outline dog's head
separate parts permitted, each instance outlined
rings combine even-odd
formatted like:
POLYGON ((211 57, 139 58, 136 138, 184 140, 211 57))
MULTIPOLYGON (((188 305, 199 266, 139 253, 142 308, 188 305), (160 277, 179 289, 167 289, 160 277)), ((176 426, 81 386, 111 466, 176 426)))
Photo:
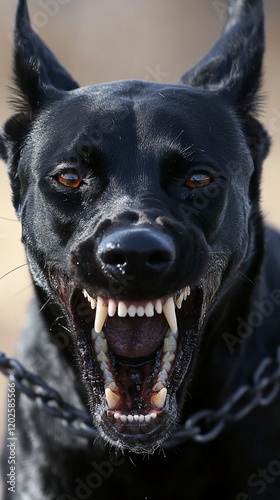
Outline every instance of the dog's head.
POLYGON ((8 163, 15 208, 22 223, 23 239, 35 285, 45 298, 52 297, 67 318, 78 356, 95 424, 104 438, 120 447, 149 452, 165 440, 179 417, 201 340, 211 313, 248 261, 259 215, 259 182, 261 165, 268 149, 268 136, 254 116, 258 100, 257 93, 260 83, 264 42, 262 4, 260 0, 229 1, 228 20, 220 39, 207 56, 182 78, 178 86, 139 81, 123 81, 80 88, 31 28, 25 0, 19 0, 16 26, 14 70, 18 96, 16 113, 6 122, 0 144, 1 155, 8 163))

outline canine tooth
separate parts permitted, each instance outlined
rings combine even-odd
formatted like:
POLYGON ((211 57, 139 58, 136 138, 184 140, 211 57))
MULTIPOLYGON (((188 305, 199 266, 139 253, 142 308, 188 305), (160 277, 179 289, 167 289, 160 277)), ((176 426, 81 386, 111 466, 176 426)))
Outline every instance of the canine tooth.
POLYGON ((154 315, 154 307, 152 303, 150 302, 146 305, 145 310, 145 315, 148 317, 153 317, 154 315))
POLYGON ((122 414, 120 417, 120 420, 124 423, 128 422, 127 421, 127 416, 122 414))
POLYGON ((145 312, 145 311, 144 307, 140 306, 138 306, 137 309, 137 315, 140 317, 144 316, 145 312))
POLYGON ((163 351, 164 353, 169 352, 173 353, 176 351, 177 343, 177 342, 174 336, 173 335, 169 335, 165 337, 163 345, 163 351))
POLYGON ((121 397, 116 394, 108 387, 105 390, 105 394, 107 402, 109 409, 113 410, 117 406, 120 401, 121 397))
POLYGON ((154 411, 153 410, 150 414, 151 418, 155 419, 157 417, 157 413, 154 411))
POLYGON ((167 392, 167 390, 164 386, 156 395, 152 396, 151 401, 154 406, 156 406, 156 408, 161 409, 163 408, 166 400, 167 392))
POLYGON ((128 315, 131 317, 135 317, 136 313, 137 315, 137 310, 136 306, 132 305, 131 304, 128 308, 128 315))
POLYGON ((97 299, 96 312, 95 319, 94 328, 97 333, 100 333, 106 320, 108 312, 108 308, 101 297, 98 296, 97 299))
POLYGON ((143 414, 140 414, 139 417, 139 422, 143 422, 145 418, 143 414))
POLYGON ((175 357, 175 356, 174 352, 168 352, 170 351, 166 352, 164 356, 163 357, 163 361, 164 363, 169 362, 170 362, 174 361, 175 357))
POLYGON ((96 339, 94 344, 95 350, 97 354, 101 352, 102 350, 104 353, 108 352, 108 344, 106 339, 101 337, 102 336, 98 336, 96 339))
POLYGON ((155 307, 156 312, 159 314, 163 313, 162 312, 162 302, 159 298, 156 302, 155 307))
POLYGON ((100 363, 104 362, 108 364, 109 363, 109 359, 107 355, 106 356, 105 352, 101 351, 99 354, 98 352, 97 359, 100 363))
POLYGON ((177 331, 177 320, 175 312, 175 305, 172 297, 169 297, 165 303, 163 305, 163 312, 173 334, 174 332, 174 335, 177 331))
POLYGON ((130 413, 127 417, 127 419, 130 423, 134 421, 134 419, 133 415, 130 415, 130 413))
POLYGON ((118 316, 121 317, 126 317, 127 313, 127 308, 124 302, 120 301, 118 304, 118 316))
POLYGON ((153 390, 154 391, 159 392, 161 389, 165 387, 165 383, 163 384, 162 382, 158 382, 154 385, 153 390))
POLYGON ((146 414, 148 415, 145 415, 144 420, 145 418, 145 422, 148 422, 146 423, 150 422, 151 418, 151 415, 150 414, 146 414))
POLYGON ((108 315, 111 317, 113 317, 115 314, 117 310, 117 304, 113 299, 109 299, 108 304, 108 315))

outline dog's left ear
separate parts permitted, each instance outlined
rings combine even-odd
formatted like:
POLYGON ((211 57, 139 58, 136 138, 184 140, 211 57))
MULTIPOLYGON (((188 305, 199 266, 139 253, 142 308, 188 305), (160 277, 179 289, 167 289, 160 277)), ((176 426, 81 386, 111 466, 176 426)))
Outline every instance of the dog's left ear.
POLYGON ((226 94, 234 105, 244 112, 250 111, 254 105, 255 100, 260 84, 262 72, 262 64, 264 49, 264 21, 262 0, 228 0, 228 18, 220 38, 208 54, 194 67, 184 75, 181 80, 184 84, 226 94))

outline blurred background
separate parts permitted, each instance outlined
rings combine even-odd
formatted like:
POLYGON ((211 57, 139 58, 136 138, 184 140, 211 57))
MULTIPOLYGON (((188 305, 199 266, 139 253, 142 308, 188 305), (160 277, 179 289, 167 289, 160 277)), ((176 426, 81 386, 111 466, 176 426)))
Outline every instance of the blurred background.
MULTIPOLYGON (((34 26, 59 59, 81 85, 123 79, 142 79, 168 83, 175 83, 182 74, 207 52, 216 40, 224 23, 226 11, 226 1, 214 0, 149 0, 28 0, 30 15, 34 26)), ((25 263, 25 256, 20 242, 21 232, 19 223, 15 220, 5 166, 0 161, 0 342, 0 348, 10 356, 14 355, 16 342, 23 322, 26 306, 32 293, 31 282, 25 263)), ((280 81, 279 49, 280 45, 280 0, 264 0, 266 17, 267 43, 264 84, 265 103, 261 117, 273 138, 273 147, 265 165, 262 196, 263 210, 268 222, 280 227, 279 183, 280 177, 280 101, 279 97, 280 81)), ((16 0, 0 0, 0 125, 9 117, 10 111, 8 103, 11 68, 12 37, 16 0)), ((0 432, 6 426, 6 381, 0 373, 0 432)))

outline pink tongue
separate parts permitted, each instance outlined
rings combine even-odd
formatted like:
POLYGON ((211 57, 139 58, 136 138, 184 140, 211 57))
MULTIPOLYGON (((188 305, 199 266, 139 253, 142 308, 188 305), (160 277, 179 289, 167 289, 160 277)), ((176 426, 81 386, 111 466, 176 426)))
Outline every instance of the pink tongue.
POLYGON ((111 317, 107 317, 107 321, 103 328, 104 333, 110 348, 119 356, 134 358, 148 356, 157 350, 163 342, 166 332, 167 334, 168 326, 164 315, 156 315, 152 318, 144 317, 129 317, 121 318, 117 316, 111 317))

